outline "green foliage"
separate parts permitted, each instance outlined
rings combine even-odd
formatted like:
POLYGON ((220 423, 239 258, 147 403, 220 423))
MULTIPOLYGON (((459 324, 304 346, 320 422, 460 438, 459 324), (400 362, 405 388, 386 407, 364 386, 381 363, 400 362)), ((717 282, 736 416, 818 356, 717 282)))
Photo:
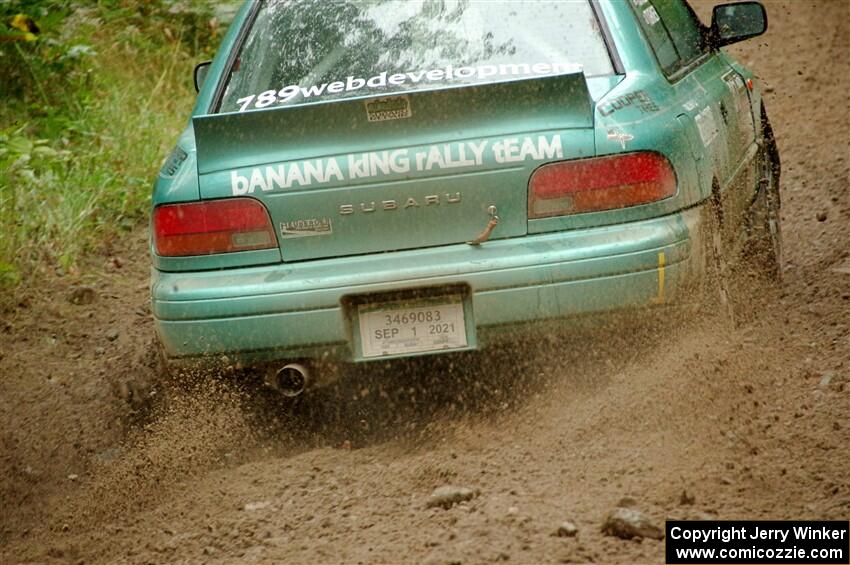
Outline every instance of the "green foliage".
POLYGON ((104 0, 98 1, 44 0, 0 1, 0 98, 0 267, 0 285, 19 282, 42 266, 72 270, 83 253, 94 249, 146 219, 152 180, 182 127, 193 100, 191 72, 195 62, 211 57, 219 40, 221 25, 210 2, 151 0, 104 0))

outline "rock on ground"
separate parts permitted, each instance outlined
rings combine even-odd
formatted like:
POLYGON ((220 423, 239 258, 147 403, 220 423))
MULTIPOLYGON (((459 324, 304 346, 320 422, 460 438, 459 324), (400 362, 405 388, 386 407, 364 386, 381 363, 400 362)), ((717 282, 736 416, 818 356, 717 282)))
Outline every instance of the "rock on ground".
POLYGON ((439 507, 447 509, 458 503, 471 500, 477 495, 474 490, 464 487, 447 485, 438 488, 433 491, 427 502, 426 507, 430 508, 439 507))
POLYGON ((638 537, 655 539, 659 540, 663 539, 664 535, 663 531, 657 526, 651 522, 649 518, 639 511, 632 508, 617 507, 609 514, 602 527, 602 532, 607 535, 618 537, 624 539, 630 539, 638 537))
POLYGON ((559 537, 572 537, 576 536, 578 532, 578 528, 573 522, 569 521, 563 521, 559 526, 555 533, 559 537))

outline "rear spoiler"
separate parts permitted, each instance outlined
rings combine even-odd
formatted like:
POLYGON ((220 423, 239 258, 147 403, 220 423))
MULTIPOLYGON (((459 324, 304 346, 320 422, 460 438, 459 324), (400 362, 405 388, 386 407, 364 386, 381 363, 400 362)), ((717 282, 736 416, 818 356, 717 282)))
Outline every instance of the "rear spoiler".
POLYGON ((423 145, 434 141, 447 142, 506 134, 519 129, 525 132, 593 127, 593 105, 583 73, 575 73, 368 97, 342 99, 234 113, 203 115, 192 119, 196 141, 198 172, 202 174, 285 161, 370 150, 378 147, 423 145), (391 99, 390 107, 405 106, 399 99, 407 100, 408 117, 370 121, 368 117, 387 98, 391 99), (519 119, 521 123, 518 129, 506 124, 519 119))

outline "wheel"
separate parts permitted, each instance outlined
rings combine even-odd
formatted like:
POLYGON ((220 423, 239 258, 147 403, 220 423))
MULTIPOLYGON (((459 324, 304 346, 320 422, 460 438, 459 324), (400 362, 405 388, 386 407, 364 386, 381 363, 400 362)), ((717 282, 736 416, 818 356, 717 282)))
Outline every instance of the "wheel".
POLYGON ((724 219, 722 202, 717 185, 713 187, 712 195, 705 209, 704 222, 705 232, 703 238, 705 257, 705 277, 702 296, 703 306, 708 310, 718 312, 735 326, 758 313, 758 300, 765 282, 778 283, 781 278, 781 258, 780 197, 779 192, 780 162, 773 132, 764 110, 762 110, 763 146, 757 158, 758 191, 747 215, 744 226, 746 233, 744 249, 734 247, 724 236, 724 219))
POLYGON ((751 267, 755 274, 764 280, 772 282, 781 282, 782 239, 781 235, 779 182, 781 168, 773 132, 764 109, 762 109, 762 123, 764 144, 759 156, 759 190, 750 210, 747 222, 747 244, 745 250, 745 261, 751 267))
POLYGON ((703 212, 703 236, 704 276, 702 286, 701 300, 702 306, 706 311, 719 314, 733 325, 737 322, 736 304, 733 281, 733 274, 723 236, 723 219, 721 199, 719 190, 715 189, 703 212))

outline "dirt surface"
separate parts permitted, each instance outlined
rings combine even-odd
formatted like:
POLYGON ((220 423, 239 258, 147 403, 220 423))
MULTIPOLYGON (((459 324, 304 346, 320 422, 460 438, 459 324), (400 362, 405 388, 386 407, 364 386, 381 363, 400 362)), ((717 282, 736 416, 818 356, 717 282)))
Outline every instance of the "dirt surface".
POLYGON ((711 319, 649 318, 636 331, 617 328, 549 336, 487 354, 367 366, 290 410, 256 383, 226 375, 163 385, 155 379, 144 233, 135 234, 72 279, 46 275, 0 317, 0 562, 8 562, 370 562, 663 563, 663 540, 626 541, 600 533, 604 518, 620 503, 635 507, 661 527, 666 518, 777 519, 850 519, 850 315, 850 266, 848 185, 850 2, 768 2, 771 32, 733 51, 765 81, 767 102, 783 160, 784 281, 780 289, 762 292, 759 316, 736 329, 711 319), (433 489, 448 485, 468 488, 471 499, 447 509, 427 506, 433 489), (578 526, 574 538, 553 535, 565 520, 578 526))

